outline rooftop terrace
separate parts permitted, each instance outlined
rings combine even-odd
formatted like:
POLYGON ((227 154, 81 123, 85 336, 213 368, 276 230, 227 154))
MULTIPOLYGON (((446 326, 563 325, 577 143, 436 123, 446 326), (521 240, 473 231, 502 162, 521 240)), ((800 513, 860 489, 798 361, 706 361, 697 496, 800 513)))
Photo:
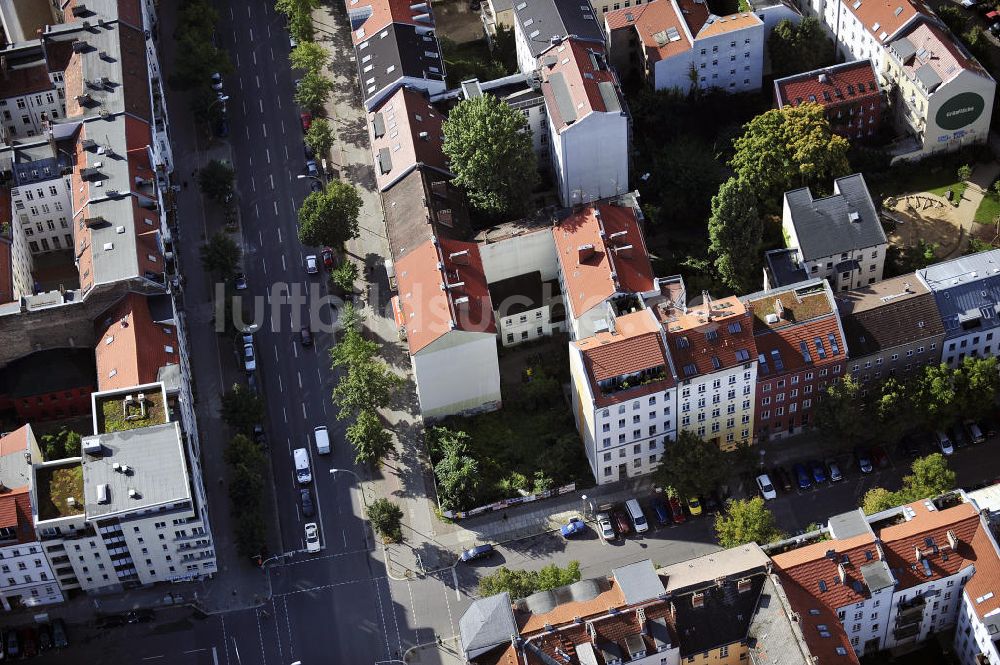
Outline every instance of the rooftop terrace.
POLYGON ((83 470, 79 459, 69 462, 56 465, 39 466, 35 468, 36 491, 38 504, 37 508, 39 521, 55 519, 84 514, 84 489, 83 470), (69 503, 70 498, 74 499, 73 505, 69 503))
POLYGON ((106 395, 95 396, 96 434, 103 434, 137 429, 162 424, 169 422, 163 393, 159 386, 154 386, 143 389, 138 388, 106 395))

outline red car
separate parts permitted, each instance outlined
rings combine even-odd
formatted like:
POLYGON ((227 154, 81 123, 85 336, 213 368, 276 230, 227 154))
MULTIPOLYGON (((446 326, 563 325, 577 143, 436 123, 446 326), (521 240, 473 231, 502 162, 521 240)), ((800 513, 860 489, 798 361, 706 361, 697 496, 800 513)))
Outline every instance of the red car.
POLYGON ((685 522, 686 518, 680 502, 676 497, 670 497, 668 501, 673 519, 676 524, 681 524, 685 522))
POLYGON ((304 132, 308 130, 311 126, 312 118, 311 114, 307 112, 302 112, 300 115, 301 124, 304 132))
POLYGON ((878 468, 883 469, 887 468, 890 464, 889 458, 886 452, 882 446, 875 446, 872 450, 872 456, 874 461, 878 468))
POLYGON ((614 510, 612 515, 615 525, 618 529, 618 531, 623 537, 628 535, 631 531, 631 525, 628 517, 622 510, 614 510))
POLYGON ((330 247, 323 248, 321 255, 323 263, 326 269, 332 269, 334 265, 334 260, 333 251, 330 247))

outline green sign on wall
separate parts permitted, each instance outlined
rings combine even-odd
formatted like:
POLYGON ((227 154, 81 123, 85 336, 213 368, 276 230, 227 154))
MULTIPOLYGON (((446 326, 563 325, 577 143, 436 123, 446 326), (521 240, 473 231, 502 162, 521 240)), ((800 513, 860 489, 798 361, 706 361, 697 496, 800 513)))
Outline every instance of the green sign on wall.
POLYGON ((939 109, 935 119, 938 126, 947 130, 957 130, 974 123, 981 115, 985 107, 985 99, 977 93, 971 92, 963 92, 945 102, 939 109))

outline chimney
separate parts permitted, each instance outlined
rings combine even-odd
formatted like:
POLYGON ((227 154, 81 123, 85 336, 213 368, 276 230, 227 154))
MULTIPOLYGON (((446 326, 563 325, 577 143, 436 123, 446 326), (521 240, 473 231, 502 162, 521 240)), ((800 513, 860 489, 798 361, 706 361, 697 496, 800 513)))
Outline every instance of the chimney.
POLYGON ((578 264, 584 263, 588 260, 595 255, 595 249, 593 244, 586 244, 578 247, 578 264))
POLYGON ((631 259, 633 256, 633 245, 629 244, 615 248, 616 255, 620 256, 626 259, 631 259))
POLYGON ((742 594, 751 590, 751 580, 748 578, 743 578, 738 581, 737 586, 737 591, 742 594))
POLYGON ((818 76, 817 78, 819 83, 824 84, 828 83, 828 78, 825 72, 821 72, 818 76))
POLYGON ((785 315, 785 311, 780 298, 774 300, 774 312, 779 319, 784 319, 785 315))
POLYGON ((693 594, 691 599, 692 601, 692 607, 695 608, 704 607, 704 594, 700 592, 693 594))
POLYGON ((462 250, 462 251, 451 253, 449 256, 449 260, 454 263, 458 265, 470 265, 469 250, 462 250))
POLYGON ((711 298, 709 293, 707 290, 703 290, 702 295, 703 302, 703 306, 705 309, 706 321, 712 321, 711 298))
POLYGON ((915 546, 915 558, 917 562, 921 561, 923 557, 921 550, 920 550, 919 546, 915 546))
POLYGON ((52 152, 52 158, 58 160, 58 150, 54 136, 54 132, 50 129, 47 133, 47 137, 48 143, 52 152))
POLYGON ((950 547, 954 552, 957 548, 959 541, 954 531, 950 529, 947 532, 947 539, 950 547))
POLYGON ((646 616, 644 608, 641 607, 636 609, 636 618, 637 622, 640 627, 641 634, 646 635, 648 632, 646 625, 646 616))
POLYGON ((839 563, 838 566, 838 573, 841 584, 846 584, 846 569, 843 563, 839 563))

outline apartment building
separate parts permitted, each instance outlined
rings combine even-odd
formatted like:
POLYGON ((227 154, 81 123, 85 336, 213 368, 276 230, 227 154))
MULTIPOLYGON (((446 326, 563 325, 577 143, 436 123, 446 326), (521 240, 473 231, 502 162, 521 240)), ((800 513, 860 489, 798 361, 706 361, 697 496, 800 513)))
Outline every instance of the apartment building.
POLYGON ((610 330, 570 343, 570 369, 573 413, 593 475, 599 484, 614 482, 654 471, 670 442, 676 438, 677 419, 675 374, 666 350, 663 330, 650 309, 641 310, 612 318, 610 330))
POLYGON ((945 332, 941 353, 941 361, 954 369, 967 357, 988 357, 994 355, 1000 338, 993 339, 999 328, 997 305, 1000 300, 1000 250, 993 250, 938 263, 916 272, 916 278, 933 293, 945 332))
POLYGON ((865 59, 841 64, 785 77, 774 81, 774 91, 777 108, 812 103, 821 104, 833 132, 852 141, 864 141, 872 139, 879 133, 886 105, 879 78, 871 59, 865 59))
POLYGON ((630 122, 624 97, 616 75, 609 65, 603 45, 572 37, 553 44, 539 55, 539 75, 546 108, 552 170, 563 206, 571 206, 623 195, 629 191, 629 164, 630 122))
POLYGON ((751 648, 773 649, 780 643, 765 635, 751 646, 748 636, 758 613, 773 609, 774 586, 768 575, 769 560, 757 545, 751 544, 657 569, 647 560, 616 568, 608 577, 587 579, 511 602, 507 593, 476 600, 460 620, 460 642, 466 659, 473 664, 550 665, 557 662, 572 665, 627 662, 642 665, 670 665, 698 661, 732 665, 749 660, 751 648))
POLYGON ((10 159, 13 175, 10 191, 15 231, 22 234, 32 255, 59 250, 72 250, 74 246, 72 225, 73 207, 71 188, 72 165, 69 151, 73 149, 72 140, 56 142, 54 138, 41 136, 37 141, 0 149, 0 156, 10 159))
POLYGON ((380 191, 385 191, 414 170, 421 167, 435 170, 445 175, 452 175, 447 167, 447 160, 442 151, 444 137, 442 130, 443 117, 421 91, 400 87, 368 113, 368 126, 377 184, 380 191))
POLYGON ((421 412, 427 421, 450 415, 474 413, 499 409, 501 404, 500 381, 496 339, 497 329, 482 261, 477 244, 435 237, 424 242, 396 261, 395 269, 399 293, 400 320, 405 331, 421 412))
POLYGON ((725 16, 713 15, 703 0, 654 0, 647 4, 629 9, 625 8, 606 14, 605 23, 612 62, 622 75, 638 75, 655 89, 676 89, 687 92, 695 85, 702 89, 718 88, 730 92, 745 92, 760 89, 766 46, 766 33, 763 20, 753 12, 742 12, 725 16))
MULTIPOLYGON (((833 194, 827 197, 816 199, 808 187, 785 192, 783 203, 782 229, 786 239, 794 264, 803 271, 804 278, 825 278, 836 292, 863 287, 881 280, 888 243, 862 174, 855 174, 836 179, 833 186, 833 194)), ((772 287, 783 285, 778 272, 772 272, 769 280, 772 287)))
POLYGON ((817 649, 833 646, 859 658, 876 651, 908 647, 957 625, 971 628, 956 631, 955 648, 970 665, 982 646, 968 635, 973 625, 982 626, 996 607, 990 592, 996 588, 1000 559, 995 541, 983 517, 961 491, 937 498, 916 502, 867 517, 859 510, 832 517, 820 539, 802 538, 768 546, 776 570, 801 621, 806 641, 817 649))
POLYGON ((813 407, 825 387, 842 376, 847 359, 848 349, 832 291, 826 280, 811 280, 799 284, 745 296, 741 299, 753 316, 753 332, 757 355, 756 408, 755 434, 762 441, 772 440, 798 433, 809 427, 813 407))
MULTIPOLYGON (((64 116, 65 81, 63 71, 58 66, 64 63, 67 56, 66 50, 55 45, 47 45, 37 40, 13 42, 6 50, 4 64, 0 71, 0 143, 9 143, 12 139, 35 136, 44 133, 50 121, 58 120, 64 116)), ((0 15, 7 14, 0 9, 0 15)))
POLYGON ((17 430, 0 436, 0 604, 4 611, 8 611, 62 602, 63 596, 50 563, 44 555, 32 521, 33 508, 30 490, 32 461, 41 460, 41 454, 30 425, 25 425, 17 430))
POLYGON ((984 67, 967 51, 965 46, 941 25, 935 17, 918 16, 886 44, 884 76, 890 87, 897 125, 911 136, 919 147, 918 155, 958 148, 975 143, 985 143, 988 137, 996 83, 984 67))
POLYGON ((835 294, 849 353, 848 373, 863 385, 891 378, 905 380, 916 375, 925 367, 940 363, 945 332, 934 296, 912 273, 882 281, 860 289, 835 294))
POLYGON ((554 44, 558 44, 571 37, 594 48, 603 48, 605 38, 590 2, 570 2, 566 0, 514 0, 514 32, 517 61, 521 73, 530 76, 540 67, 540 55, 554 44))
POLYGON ((636 210, 630 206, 610 204, 595 204, 587 207, 564 218, 552 229, 558 260, 558 277, 560 288, 567 302, 567 331, 574 341, 608 329, 608 302, 618 296, 645 293, 653 295, 657 289, 636 210))
POLYGON ((532 146, 538 158, 539 169, 546 168, 550 162, 549 144, 550 140, 545 99, 537 84, 531 77, 519 73, 490 81, 481 82, 475 79, 462 82, 461 91, 463 99, 470 99, 483 94, 489 94, 506 103, 512 108, 521 112, 525 118, 532 136, 532 146))

